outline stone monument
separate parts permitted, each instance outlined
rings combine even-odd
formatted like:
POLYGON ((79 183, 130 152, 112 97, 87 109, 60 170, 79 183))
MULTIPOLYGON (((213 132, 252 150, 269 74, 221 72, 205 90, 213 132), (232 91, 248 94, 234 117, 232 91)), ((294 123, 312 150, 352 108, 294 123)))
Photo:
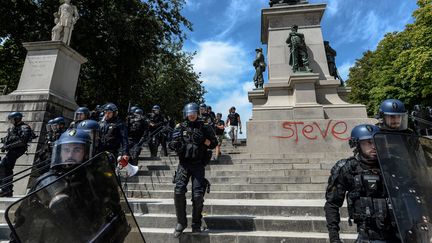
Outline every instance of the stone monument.
POLYGON ((267 45, 268 77, 268 83, 264 85, 263 89, 256 89, 248 93, 249 101, 253 104, 252 116, 247 125, 248 133, 247 140, 248 148, 255 153, 277 153, 281 154, 337 151, 346 152, 350 151, 347 141, 350 135, 351 128, 360 123, 375 123, 374 119, 367 118, 365 105, 346 103, 346 97, 350 89, 346 87, 339 87, 340 82, 334 79, 329 70, 320 23, 327 4, 310 4, 297 0, 295 4, 281 3, 262 10, 261 23, 261 43, 267 45), (290 67, 290 55, 292 51, 286 43, 292 32, 293 26, 297 26, 298 32, 303 34, 305 44, 304 49, 307 53, 310 70, 296 70, 290 67))
MULTIPOLYGON (((73 19, 74 24, 77 18, 76 8, 66 4, 70 4, 70 1, 66 0, 60 8, 61 15, 58 24, 53 30, 53 35, 62 37, 61 40, 23 43, 28 52, 26 57, 17 89, 8 95, 0 96, 0 108, 3 118, 3 122, 0 122, 0 135, 4 136, 8 125, 6 117, 9 112, 16 111, 23 113, 23 121, 30 125, 35 132, 39 137, 31 142, 28 150, 28 154, 20 157, 15 166, 14 173, 27 168, 33 164, 35 157, 35 153, 43 143, 46 134, 45 125, 47 121, 58 116, 62 116, 70 120, 73 118, 74 111, 78 106, 75 101, 75 94, 81 65, 88 60, 68 46, 73 25, 70 25, 64 11, 73 9, 73 19), (55 28, 59 26, 61 22, 63 30, 55 28)), ((25 194, 28 185, 29 177, 15 184, 14 189, 14 195, 21 195, 25 194)))

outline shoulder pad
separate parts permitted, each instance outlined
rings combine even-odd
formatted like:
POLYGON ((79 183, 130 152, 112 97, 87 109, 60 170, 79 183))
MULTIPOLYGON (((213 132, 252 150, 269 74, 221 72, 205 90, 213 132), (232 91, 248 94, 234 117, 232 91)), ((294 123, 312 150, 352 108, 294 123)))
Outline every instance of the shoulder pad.
POLYGON ((356 157, 350 157, 346 159, 339 160, 331 170, 331 173, 337 175, 335 174, 340 174, 341 171, 350 171, 354 168, 358 161, 354 158, 356 157))

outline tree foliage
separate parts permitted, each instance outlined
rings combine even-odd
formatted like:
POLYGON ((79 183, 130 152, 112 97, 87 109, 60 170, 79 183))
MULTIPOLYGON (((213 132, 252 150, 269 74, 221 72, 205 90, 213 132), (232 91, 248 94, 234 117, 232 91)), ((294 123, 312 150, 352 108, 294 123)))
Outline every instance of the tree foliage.
POLYGON ((415 20, 413 24, 408 24, 404 30, 400 32, 395 32, 386 34, 383 40, 380 41, 375 51, 368 51, 364 53, 362 58, 358 59, 355 64, 350 70, 348 83, 352 88, 352 92, 350 96, 351 101, 353 102, 366 104, 370 115, 376 114, 379 105, 382 100, 389 98, 395 98, 403 101, 410 110, 415 104, 432 105, 432 0, 418 0, 418 9, 414 11, 413 16, 415 20))
MULTIPOLYGON (((145 110, 150 110, 152 105, 157 103, 167 110, 168 114, 177 118, 181 115, 181 107, 186 103, 192 101, 198 102, 202 100, 204 90, 198 76, 194 71, 191 65, 192 54, 183 52, 181 48, 185 38, 184 29, 191 29, 191 23, 181 15, 181 10, 184 4, 184 0, 73 0, 72 2, 79 10, 80 18, 75 26, 72 36, 71 47, 87 58, 88 62, 82 66, 76 95, 78 104, 92 107, 109 101, 117 103, 123 110, 127 107, 129 102, 141 104, 145 110)), ((0 30, 0 37, 3 41, 3 46, 0 50, 0 83, 8 85, 11 91, 15 89, 18 83, 26 52, 22 45, 23 42, 50 40, 53 23, 53 13, 57 11, 59 4, 59 0, 15 0, 3 2, 0 6, 0 22, 3 26, 0 30)))

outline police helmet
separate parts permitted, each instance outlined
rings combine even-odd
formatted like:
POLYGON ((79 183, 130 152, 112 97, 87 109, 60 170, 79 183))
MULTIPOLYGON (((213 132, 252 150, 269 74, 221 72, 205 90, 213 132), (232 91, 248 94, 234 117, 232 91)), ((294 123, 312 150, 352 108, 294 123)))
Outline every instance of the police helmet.
POLYGON ((54 119, 52 119, 48 121, 46 125, 46 128, 47 132, 52 132, 52 126, 54 119))
POLYGON ((199 108, 207 108, 207 105, 205 103, 201 103, 199 106, 199 108))
POLYGON ((58 117, 54 119, 53 118, 53 123, 55 123, 61 125, 65 125, 65 121, 63 117, 58 117))
POLYGON ((216 116, 221 118, 222 117, 222 113, 217 113, 216 116))
POLYGON ((198 105, 199 104, 193 103, 189 103, 184 106, 183 114, 185 119, 189 116, 189 115, 194 114, 198 115, 199 109, 200 109, 198 105))
POLYGON ((107 112, 113 112, 113 117, 116 117, 118 114, 118 107, 113 103, 108 103, 104 105, 104 109, 103 110, 105 115, 106 113, 107 112))
POLYGON ((60 126, 65 126, 65 121, 63 117, 58 117, 52 120, 52 122, 51 127, 54 132, 57 132, 60 128, 60 126))
POLYGON ((16 124, 20 122, 21 122, 23 115, 22 113, 18 112, 14 111, 16 112, 12 112, 8 114, 8 121, 14 124, 16 124))
POLYGON ((79 107, 75 112, 74 116, 74 120, 77 121, 81 121, 89 118, 90 116, 90 110, 86 107, 79 107))
POLYGON ((93 120, 89 119, 90 120, 85 120, 80 123, 77 128, 77 129, 82 130, 88 134, 90 136, 92 144, 92 153, 93 155, 96 154, 99 146, 100 136, 100 127, 99 123, 93 120))
POLYGON ((379 108, 379 118, 381 119, 380 123, 384 129, 393 130, 406 130, 408 126, 408 116, 405 107, 404 103, 399 100, 395 99, 387 99, 382 102, 379 108))
POLYGON ((351 137, 349 141, 349 144, 351 148, 358 148, 359 144, 360 141, 372 139, 375 134, 380 131, 380 128, 374 125, 368 124, 362 124, 354 127, 351 132, 351 137))
POLYGON ((136 108, 137 109, 141 109, 137 106, 133 106, 129 109, 129 113, 131 114, 135 113, 136 108))
POLYGON ((61 135, 59 139, 55 143, 52 154, 51 165, 51 169, 69 169, 82 163, 88 160, 92 155, 91 147, 92 145, 90 136, 84 131, 79 129, 69 129, 61 135))
POLYGON ((114 113, 118 112, 118 107, 113 103, 109 103, 105 104, 104 108, 104 112, 109 111, 114 112, 114 113))
POLYGON ((135 114, 144 115, 144 111, 140 108, 136 108, 138 109, 135 109, 133 113, 135 114))

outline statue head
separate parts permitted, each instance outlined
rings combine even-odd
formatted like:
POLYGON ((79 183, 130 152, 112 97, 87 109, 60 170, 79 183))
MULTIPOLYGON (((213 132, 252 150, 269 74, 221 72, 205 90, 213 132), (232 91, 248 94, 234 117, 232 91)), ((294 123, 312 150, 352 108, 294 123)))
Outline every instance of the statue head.
POLYGON ((298 28, 298 26, 296 25, 292 25, 291 29, 293 32, 297 32, 298 28))

